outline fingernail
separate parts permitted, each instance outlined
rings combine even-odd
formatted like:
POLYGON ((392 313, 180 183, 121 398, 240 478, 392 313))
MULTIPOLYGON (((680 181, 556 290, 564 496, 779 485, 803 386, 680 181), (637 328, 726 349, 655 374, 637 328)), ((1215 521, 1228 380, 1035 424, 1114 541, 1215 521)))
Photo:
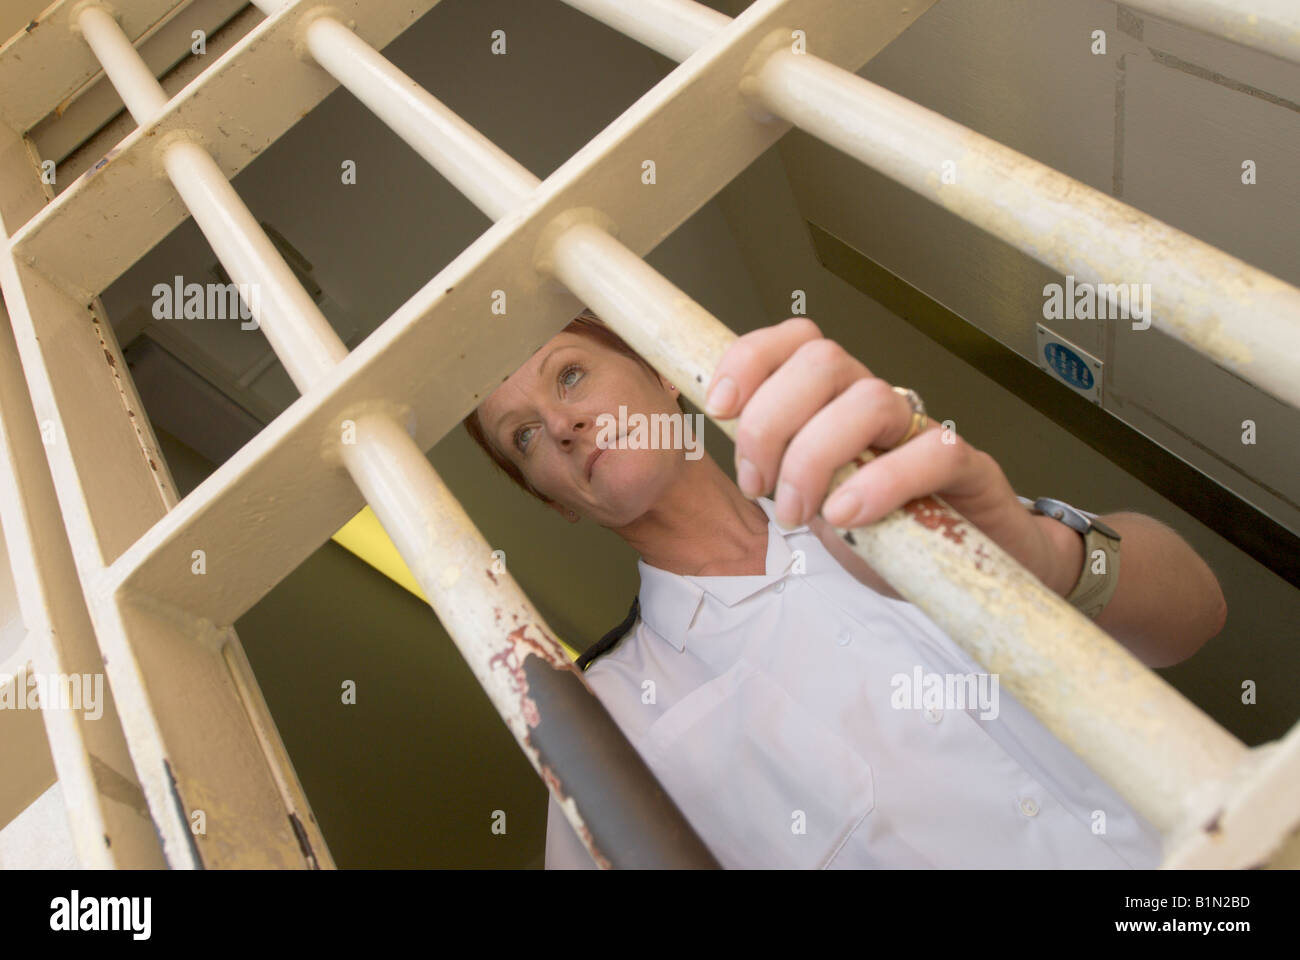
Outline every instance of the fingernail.
POLYGON ((737 465, 737 483, 743 493, 748 497, 755 497, 761 492, 762 484, 762 479, 760 474, 754 466, 746 459, 741 457, 737 465))
POLYGON ((803 515, 803 499, 798 489, 788 482, 783 481, 778 485, 775 502, 775 513, 782 521, 783 526, 790 527, 798 525, 803 515))
POLYGON ((729 377, 724 377, 712 388, 706 399, 706 410, 710 415, 717 416, 730 411, 737 398, 737 388, 735 382, 729 377))
POLYGON ((860 499, 855 493, 848 491, 841 491, 834 494, 825 504, 822 511, 824 518, 833 525, 842 527, 846 526, 860 511, 862 505, 860 499))

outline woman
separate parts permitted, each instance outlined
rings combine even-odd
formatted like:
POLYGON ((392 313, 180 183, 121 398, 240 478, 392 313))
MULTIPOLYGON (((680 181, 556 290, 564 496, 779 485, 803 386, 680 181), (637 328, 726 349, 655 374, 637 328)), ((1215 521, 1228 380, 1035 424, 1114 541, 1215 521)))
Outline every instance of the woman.
MULTIPOLYGON (((1061 596, 1086 579, 1084 536, 1054 519, 1028 511, 992 458, 923 417, 915 396, 882 382, 804 317, 740 336, 719 364, 708 393, 709 413, 737 420, 737 486, 712 459, 657 445, 635 449, 601 431, 620 414, 683 416, 678 390, 586 310, 483 401, 465 423, 473 438, 516 483, 574 523, 585 517, 623 537, 640 555, 641 588, 631 616, 585 673, 589 684, 724 867, 1153 867, 1160 859, 1159 834, 914 606, 901 599, 831 528, 860 526, 921 495, 937 493, 1061 596), (832 472, 868 447, 885 450, 824 502, 832 472), (945 682, 943 704, 920 691, 934 676, 945 682)), ((1177 535, 1149 517, 1123 512, 1102 518, 1123 538, 1123 562, 1097 622, 1152 667, 1183 661, 1223 627, 1226 607, 1214 573, 1177 535)), ((547 866, 593 866, 553 800, 548 823, 547 866)))

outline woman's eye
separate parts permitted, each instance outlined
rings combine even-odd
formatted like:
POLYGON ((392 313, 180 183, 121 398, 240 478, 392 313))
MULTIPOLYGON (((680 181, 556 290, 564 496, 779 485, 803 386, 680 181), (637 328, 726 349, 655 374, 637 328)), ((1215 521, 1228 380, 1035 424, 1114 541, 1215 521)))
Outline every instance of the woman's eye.
POLYGON ((516 431, 514 439, 516 447, 523 451, 526 445, 523 438, 530 433, 533 428, 529 427, 525 427, 516 431))
POLYGON ((569 387, 576 385, 582 374, 582 368, 577 365, 569 365, 561 371, 559 378, 562 385, 569 387), (570 379, 570 374, 576 373, 579 375, 577 379, 570 379))

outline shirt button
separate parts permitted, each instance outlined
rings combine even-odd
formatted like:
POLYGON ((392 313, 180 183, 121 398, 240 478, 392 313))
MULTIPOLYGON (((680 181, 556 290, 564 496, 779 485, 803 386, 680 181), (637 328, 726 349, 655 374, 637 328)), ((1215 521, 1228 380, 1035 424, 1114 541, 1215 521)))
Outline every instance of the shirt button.
POLYGON ((778 593, 782 592, 785 588, 785 581, 783 580, 777 583, 774 590, 778 593))
POLYGON ((836 636, 836 643, 841 646, 846 646, 851 642, 852 636, 850 632, 846 629, 841 629, 836 636))
POLYGON ((932 723, 938 723, 942 718, 943 713, 942 709, 930 707, 924 711, 924 716, 926 720, 932 723))
POLYGON ((1023 797, 1020 801, 1020 809, 1023 815, 1027 817, 1032 817, 1037 815, 1039 808, 1035 800, 1031 797, 1023 797))

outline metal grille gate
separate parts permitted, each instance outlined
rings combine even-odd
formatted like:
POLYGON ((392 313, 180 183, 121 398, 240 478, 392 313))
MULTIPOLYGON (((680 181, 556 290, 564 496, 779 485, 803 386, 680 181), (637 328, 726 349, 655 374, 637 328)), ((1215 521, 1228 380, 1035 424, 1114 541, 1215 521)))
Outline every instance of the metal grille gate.
MULTIPOLYGON (((1300 290, 853 74, 926 10, 934 0, 758 0, 734 20, 689 0, 563 0, 682 64, 542 182, 376 53, 437 0, 254 0, 266 19, 171 99, 132 44, 176 5, 172 0, 60 1, 0 50, 0 279, 11 322, 0 326, 0 510, 33 663, 52 674, 107 672, 113 694, 101 724, 58 709, 41 711, 80 861, 88 867, 332 867, 328 850, 231 625, 364 504, 374 509, 495 707, 599 865, 715 865, 711 856, 600 705, 509 573, 492 573, 492 551, 423 454, 526 358, 481 319, 494 289, 530 306, 510 319, 514 344, 542 343, 588 304, 700 409, 715 364, 735 335, 640 259, 795 124, 1050 265, 1087 283, 1140 274, 1172 291, 1154 324, 1282 400, 1300 407, 1296 358, 1266 344, 1300 341, 1300 290), (230 185, 229 178, 339 84, 347 88, 495 223, 350 353, 230 185), (261 291, 253 314, 303 396, 187 497, 179 500, 97 296, 189 213, 233 281, 261 291), (45 194, 26 132, 102 67, 139 127, 56 199, 45 194), (648 210, 628 187, 646 160, 681 162, 648 210), (962 168, 961 184, 942 183, 936 173, 950 159, 962 168), (189 817, 202 809, 208 833, 196 844, 189 817)), ((855 550, 991 672, 1166 836, 1166 866, 1296 865, 1300 732, 1250 751, 938 500, 927 497, 855 532, 855 550)), ((1300 20, 1278 0, 1245 9, 1230 0, 1150 0, 1132 5, 1300 62, 1300 20)))

